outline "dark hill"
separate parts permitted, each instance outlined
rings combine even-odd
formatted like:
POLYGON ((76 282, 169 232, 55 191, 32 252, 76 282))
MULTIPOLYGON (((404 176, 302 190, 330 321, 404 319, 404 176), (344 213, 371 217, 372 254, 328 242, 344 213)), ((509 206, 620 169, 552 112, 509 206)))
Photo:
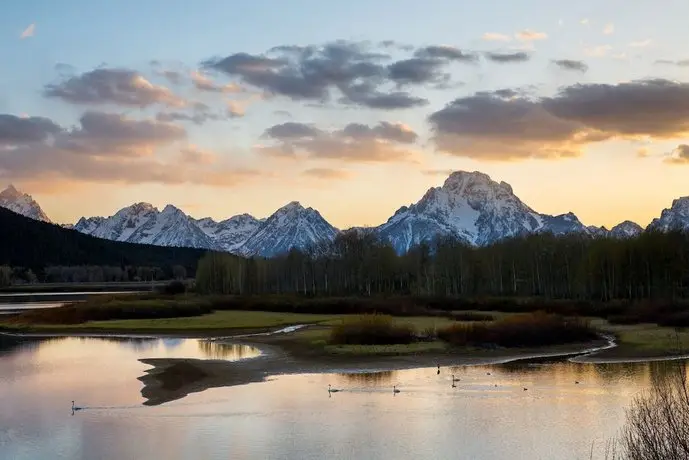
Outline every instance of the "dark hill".
POLYGON ((40 273, 46 266, 53 265, 73 266, 78 265, 143 266, 159 267, 165 269, 177 264, 184 266, 189 274, 195 273, 198 260, 208 251, 200 249, 164 247, 149 245, 118 242, 97 238, 55 225, 34 220, 0 207, 0 265, 29 268, 40 273))

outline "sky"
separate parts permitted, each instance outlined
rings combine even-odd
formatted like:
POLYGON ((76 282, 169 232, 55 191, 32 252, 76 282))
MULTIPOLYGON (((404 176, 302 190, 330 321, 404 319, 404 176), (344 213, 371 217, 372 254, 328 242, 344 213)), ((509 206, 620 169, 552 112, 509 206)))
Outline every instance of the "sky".
POLYGON ((584 224, 610 227, 628 218, 645 226, 677 197, 689 195, 689 29, 689 1, 587 0, 565 3, 548 0, 350 0, 346 2, 254 0, 246 1, 121 0, 117 2, 9 0, 0 19, 0 187, 11 183, 34 197, 54 222, 74 222, 81 216, 110 215, 131 203, 173 204, 194 217, 222 219, 245 212, 263 218, 293 200, 316 209, 337 228, 384 223, 400 206, 418 201, 430 187, 440 186, 452 170, 480 171, 511 184, 516 195, 538 212, 553 214, 574 212, 584 224))

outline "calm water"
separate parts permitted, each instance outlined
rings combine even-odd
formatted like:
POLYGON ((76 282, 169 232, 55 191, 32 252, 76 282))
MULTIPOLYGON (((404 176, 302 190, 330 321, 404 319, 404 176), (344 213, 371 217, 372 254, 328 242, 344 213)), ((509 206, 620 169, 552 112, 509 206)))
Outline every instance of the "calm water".
POLYGON ((444 368, 438 377, 435 368, 363 374, 312 374, 275 377, 266 382, 210 390, 159 406, 143 406, 140 377, 148 367, 136 360, 146 357, 189 357, 235 360, 259 355, 257 349, 188 339, 137 339, 55 338, 10 345, 6 343, 0 359, 0 459, 336 459, 340 458, 373 459, 589 459, 592 442, 596 453, 623 423, 624 408, 635 394, 668 371, 667 363, 600 365, 561 362, 444 368), (71 399, 88 408, 71 415, 71 399), (327 385, 345 390, 329 397, 327 385), (451 372, 461 379, 452 389, 451 372), (392 393, 394 383, 402 390, 397 396, 392 393))

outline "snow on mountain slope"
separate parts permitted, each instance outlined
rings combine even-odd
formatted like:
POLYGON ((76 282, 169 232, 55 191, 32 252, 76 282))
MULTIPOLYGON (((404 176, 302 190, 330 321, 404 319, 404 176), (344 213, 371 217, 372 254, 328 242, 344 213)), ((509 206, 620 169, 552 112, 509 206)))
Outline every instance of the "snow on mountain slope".
POLYGON ((311 208, 305 208, 298 202, 291 202, 278 210, 265 220, 258 229, 239 249, 240 255, 270 257, 289 251, 292 248, 305 249, 320 241, 327 240, 333 240, 339 231, 331 225, 321 216, 319 212, 311 208))
POLYGON ((0 206, 27 217, 44 222, 51 222, 39 205, 31 196, 20 191, 10 184, 7 188, 0 193, 0 206))
POLYGON ((151 204, 141 202, 122 209, 112 216, 107 218, 100 217, 82 218, 78 221, 75 227, 78 231, 89 234, 96 237, 118 241, 129 241, 131 236, 140 227, 145 224, 153 217, 159 213, 158 209, 151 204))
POLYGON ((237 252, 242 245, 257 231, 260 226, 266 219, 258 219, 248 214, 240 214, 220 222, 216 222, 210 218, 204 218, 195 221, 197 226, 209 237, 213 240, 218 248, 224 251, 231 252, 237 252))
POLYGON ((609 232, 609 236, 613 238, 623 239, 628 238, 633 238, 640 235, 643 231, 642 227, 634 222, 627 220, 613 227, 609 232))
POLYGON ((660 217, 653 220, 646 229, 648 230, 662 231, 664 232, 676 230, 689 231, 689 196, 673 200, 671 208, 667 208, 662 211, 660 217))
POLYGON ((149 218, 127 237, 126 241, 136 243, 176 247, 191 247, 212 249, 216 248, 214 241, 196 225, 194 220, 177 208, 171 205, 167 205, 162 212, 153 213, 149 218))
POLYGON ((390 241, 399 253, 406 252, 413 246, 423 241, 429 241, 439 235, 452 236, 476 246, 483 246, 504 238, 529 233, 544 231, 560 234, 576 231, 588 233, 586 229, 573 214, 551 216, 539 214, 522 202, 514 193, 510 185, 504 182, 497 183, 484 173, 459 171, 451 174, 442 186, 429 189, 419 202, 408 207, 402 207, 385 223, 378 227, 379 236, 390 241))

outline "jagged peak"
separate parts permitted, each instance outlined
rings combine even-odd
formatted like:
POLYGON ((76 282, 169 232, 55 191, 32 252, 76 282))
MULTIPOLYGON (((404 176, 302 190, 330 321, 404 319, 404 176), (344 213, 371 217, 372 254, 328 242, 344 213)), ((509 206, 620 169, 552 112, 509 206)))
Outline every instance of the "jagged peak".
POLYGON ((171 204, 167 204, 164 208, 162 212, 162 213, 169 214, 176 214, 183 213, 180 209, 175 206, 171 204))
POLYGON ((442 187, 435 189, 430 189, 427 194, 433 194, 440 190, 443 190, 458 194, 464 194, 467 189, 476 190, 477 186, 480 189, 491 189, 501 194, 514 195, 511 185, 503 181, 499 182, 494 181, 489 175, 479 171, 468 172, 459 170, 452 173, 445 181, 442 187))
POLYGON ((688 209, 689 209, 689 196, 684 196, 673 200, 671 209, 679 208, 688 209))
POLYGON ((23 196, 24 194, 16 188, 13 184, 9 184, 1 193, 0 191, 0 197, 9 199, 16 198, 23 196))

